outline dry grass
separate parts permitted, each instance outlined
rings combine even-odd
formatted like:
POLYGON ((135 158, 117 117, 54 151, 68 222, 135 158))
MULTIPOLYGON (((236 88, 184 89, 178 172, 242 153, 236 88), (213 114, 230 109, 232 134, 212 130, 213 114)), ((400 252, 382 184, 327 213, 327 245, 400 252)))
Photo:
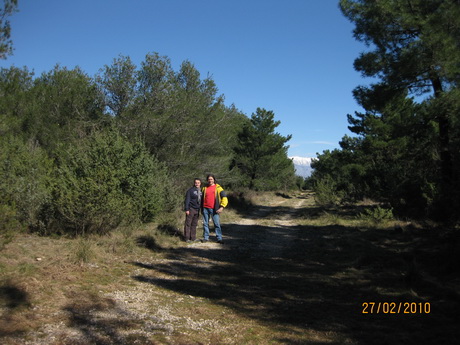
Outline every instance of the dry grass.
POLYGON ((0 344, 62 345, 81 344, 384 344, 454 343, 460 334, 457 328, 460 283, 458 267, 460 243, 458 230, 441 229, 400 222, 396 220, 372 227, 356 217, 363 208, 346 207, 326 210, 315 207, 311 194, 306 193, 294 195, 264 193, 248 196, 246 201, 254 206, 236 210, 226 209, 222 217, 225 242, 223 246, 215 243, 187 245, 180 240, 175 228, 151 224, 142 228, 121 229, 109 237, 94 237, 83 239, 48 238, 29 235, 18 236, 0 252, 0 344), (362 314, 364 302, 400 302, 431 303, 431 314, 362 314))

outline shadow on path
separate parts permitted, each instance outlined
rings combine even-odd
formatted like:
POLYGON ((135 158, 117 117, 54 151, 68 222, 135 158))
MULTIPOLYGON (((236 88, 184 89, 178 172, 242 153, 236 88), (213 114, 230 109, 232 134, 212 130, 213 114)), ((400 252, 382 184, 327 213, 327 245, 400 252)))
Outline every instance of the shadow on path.
MULTIPOLYGON (((230 308, 244 316, 270 324, 277 328, 299 333, 317 332, 334 335, 327 341, 338 344, 348 340, 360 344, 428 344, 451 343, 460 335, 455 322, 458 308, 458 292, 443 289, 441 284, 429 284, 428 280, 418 279, 414 267, 414 244, 416 240, 412 235, 369 229, 365 231, 341 226, 285 226, 271 227, 256 225, 224 224, 225 245, 211 244, 194 245, 170 251, 167 262, 137 262, 133 264, 147 270, 145 274, 134 276, 134 280, 168 289, 182 294, 206 298, 217 304, 230 308), (363 314, 365 302, 377 302, 414 303, 424 306, 428 303, 431 308, 429 315, 423 311, 410 314, 371 313, 363 314)), ((285 211, 279 207, 269 208, 265 207, 254 214, 265 215, 285 211)), ((276 339, 286 344, 292 343, 287 339, 276 339)))

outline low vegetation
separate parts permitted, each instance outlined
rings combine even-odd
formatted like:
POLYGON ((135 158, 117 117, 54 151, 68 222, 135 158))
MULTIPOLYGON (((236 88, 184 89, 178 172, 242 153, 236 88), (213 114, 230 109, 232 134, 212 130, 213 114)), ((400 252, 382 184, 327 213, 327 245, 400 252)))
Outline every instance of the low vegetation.
POLYGON ((83 238, 43 237, 32 234, 17 235, 2 251, 0 259, 0 338, 2 344, 66 345, 75 344, 340 344, 387 344, 454 343, 460 334, 456 325, 460 287, 458 267, 460 239, 457 230, 373 216, 378 208, 371 204, 325 208, 316 206, 312 192, 298 193, 249 193, 242 199, 240 193, 232 197, 245 207, 224 210, 223 218, 225 243, 187 244, 181 240, 181 231, 156 223, 119 229, 104 236, 93 234, 83 238), (365 310, 365 303, 413 303, 426 309, 407 314, 365 310))

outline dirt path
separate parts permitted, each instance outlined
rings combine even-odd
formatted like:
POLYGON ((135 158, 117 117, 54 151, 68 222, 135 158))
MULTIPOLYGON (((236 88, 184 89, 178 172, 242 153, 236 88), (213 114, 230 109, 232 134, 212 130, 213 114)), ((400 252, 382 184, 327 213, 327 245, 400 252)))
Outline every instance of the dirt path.
MULTIPOLYGON (((117 278, 96 276, 88 265, 80 274, 70 287, 62 286, 61 302, 56 298, 56 304, 38 305, 28 312, 31 317, 48 319, 38 331, 25 334, 23 338, 8 337, 7 345, 120 345, 129 344, 152 345, 166 344, 170 345, 195 344, 205 345, 248 344, 429 344, 454 343, 460 336, 457 325, 459 302, 457 265, 446 265, 446 258, 456 253, 437 248, 439 253, 446 253, 439 262, 433 251, 437 238, 431 233, 383 230, 309 221, 305 217, 319 217, 309 194, 293 196, 272 195, 243 215, 223 219, 224 245, 213 242, 184 244, 174 249, 163 249, 159 246, 143 247, 121 259, 114 259, 110 272, 118 271, 117 278), (417 310, 410 314, 363 313, 363 304, 372 302, 401 304, 406 303, 431 308, 430 312, 417 310), (105 279, 111 283, 98 285, 97 291, 91 287, 91 278, 98 281, 105 279)), ((14 335, 14 320, 6 313, 5 323, 0 322, 0 341, 2 329, 14 335)), ((63 274, 70 279, 69 272, 63 274)), ((456 240, 449 240, 448 246, 456 240)))
MULTIPOLYGON (((297 277, 303 273, 292 269, 295 260, 286 258, 286 253, 292 254, 293 243, 299 239, 300 229, 296 227, 296 217, 308 201, 306 198, 288 198, 276 197, 267 205, 255 206, 251 213, 232 223, 223 223, 224 245, 215 243, 212 235, 210 242, 187 245, 164 256, 144 262, 133 263, 138 267, 132 275, 137 284, 134 290, 108 294, 107 297, 113 299, 120 305, 129 305, 130 312, 142 316, 147 304, 149 309, 157 316, 156 322, 150 322, 150 329, 165 333, 166 340, 171 343, 210 344, 254 344, 265 343, 267 337, 276 338, 271 328, 284 320, 293 320, 304 313, 303 308, 297 303, 301 293, 302 286, 297 286, 297 277)), ((330 332, 322 334, 314 332, 307 337, 329 341, 333 338, 344 339, 330 332)), ((303 322, 298 319, 288 332, 302 333, 303 322)), ((305 339, 305 334, 289 337, 305 339)))
POLYGON ((249 216, 244 217, 236 223, 237 227, 234 227, 230 233, 232 238, 236 239, 235 250, 251 250, 254 257, 265 257, 278 258, 283 255, 283 251, 290 247, 291 242, 295 241, 298 236, 298 229, 295 228, 295 216, 302 208, 307 200, 303 198, 276 198, 268 206, 260 206, 255 208, 249 216), (237 239, 243 239, 241 242, 237 239))
POLYGON ((365 344, 400 344, 439 343, 439 331, 449 339, 455 317, 449 304, 435 296, 439 293, 418 282, 407 281, 413 266, 404 251, 413 246, 414 240, 405 234, 385 233, 335 225, 315 226, 298 226, 298 220, 305 210, 312 207, 311 198, 302 195, 295 197, 276 197, 261 205, 256 206, 249 215, 230 223, 223 223, 225 245, 213 243, 191 245, 174 251, 161 259, 137 264, 144 269, 133 278, 157 292, 171 294, 172 302, 157 304, 157 311, 163 321, 168 320, 171 334, 166 343, 177 344, 365 344), (363 302, 412 303, 431 307, 437 298, 439 307, 446 308, 445 315, 437 315, 435 323, 439 329, 434 336, 430 330, 433 324, 432 315, 417 312, 412 315, 363 314, 363 302))

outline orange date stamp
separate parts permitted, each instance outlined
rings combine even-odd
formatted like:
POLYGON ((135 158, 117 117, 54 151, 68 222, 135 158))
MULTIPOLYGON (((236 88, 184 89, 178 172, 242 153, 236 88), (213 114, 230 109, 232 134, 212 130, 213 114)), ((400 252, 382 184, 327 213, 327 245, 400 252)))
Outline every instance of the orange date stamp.
POLYGON ((362 314, 431 314, 431 306, 430 302, 362 302, 362 314))

